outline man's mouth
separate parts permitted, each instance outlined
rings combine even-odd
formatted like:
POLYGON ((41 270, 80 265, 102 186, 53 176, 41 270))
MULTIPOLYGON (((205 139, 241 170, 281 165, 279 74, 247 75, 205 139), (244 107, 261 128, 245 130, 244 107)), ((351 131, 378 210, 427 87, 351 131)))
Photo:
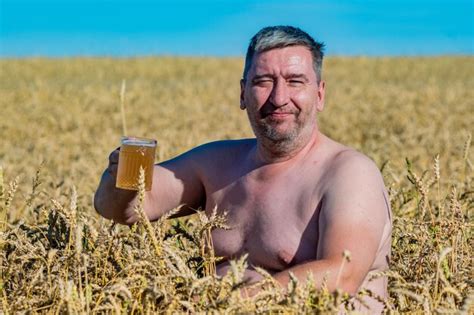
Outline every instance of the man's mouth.
POLYGON ((290 112, 271 112, 264 115, 264 118, 270 117, 271 118, 278 119, 282 119, 290 116, 294 114, 290 112))
POLYGON ((292 115, 292 113, 288 112, 274 112, 270 114, 273 116, 285 116, 292 115))

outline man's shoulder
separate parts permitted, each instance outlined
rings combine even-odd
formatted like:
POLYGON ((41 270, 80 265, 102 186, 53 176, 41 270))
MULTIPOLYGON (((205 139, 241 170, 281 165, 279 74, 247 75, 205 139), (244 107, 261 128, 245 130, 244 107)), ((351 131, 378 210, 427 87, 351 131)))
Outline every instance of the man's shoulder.
POLYGON ((353 216, 359 215, 362 217, 372 215, 374 222, 388 222, 387 210, 389 214, 389 207, 388 198, 382 175, 375 162, 362 153, 347 147, 344 148, 335 153, 331 161, 331 165, 325 177, 325 184, 324 197, 327 205, 332 208, 334 213, 340 213, 348 211, 353 216))
POLYGON ((256 144, 256 140, 251 138, 246 139, 226 140, 221 140, 209 142, 198 146, 191 151, 196 153, 205 155, 210 154, 218 154, 233 155, 237 152, 241 152, 244 150, 249 149, 256 144))
POLYGON ((255 139, 239 139, 237 140, 222 140, 209 142, 198 146, 189 151, 187 154, 190 158, 202 166, 207 165, 212 165, 213 168, 227 165, 234 162, 237 159, 241 159, 256 143, 255 139))
POLYGON ((337 169, 352 168, 361 168, 359 167, 375 168, 377 169, 375 162, 370 158, 364 154, 352 148, 346 146, 342 146, 340 150, 334 154, 333 164, 337 169))
POLYGON ((350 147, 339 145, 337 149, 330 160, 328 169, 329 177, 334 184, 351 183, 355 185, 362 183, 370 183, 379 185, 383 185, 382 177, 379 169, 374 161, 362 153, 350 147))

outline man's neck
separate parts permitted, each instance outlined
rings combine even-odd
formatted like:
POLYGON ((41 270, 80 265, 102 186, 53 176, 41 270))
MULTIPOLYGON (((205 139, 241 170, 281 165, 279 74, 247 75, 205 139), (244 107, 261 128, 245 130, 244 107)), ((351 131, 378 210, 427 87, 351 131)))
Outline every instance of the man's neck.
POLYGON ((305 155, 321 141, 322 136, 317 127, 309 135, 300 135, 300 138, 290 143, 275 143, 266 139, 257 139, 257 143, 254 157, 256 162, 261 165, 280 163, 285 162, 305 155))

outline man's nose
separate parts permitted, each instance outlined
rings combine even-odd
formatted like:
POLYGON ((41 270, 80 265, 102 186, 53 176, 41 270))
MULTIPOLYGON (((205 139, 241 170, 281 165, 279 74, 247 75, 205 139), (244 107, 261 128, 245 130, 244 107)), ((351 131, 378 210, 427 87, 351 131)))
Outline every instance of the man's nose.
POLYGON ((277 81, 274 85, 270 96, 270 100, 273 105, 277 107, 281 107, 289 103, 289 92, 288 87, 287 87, 285 82, 277 81))

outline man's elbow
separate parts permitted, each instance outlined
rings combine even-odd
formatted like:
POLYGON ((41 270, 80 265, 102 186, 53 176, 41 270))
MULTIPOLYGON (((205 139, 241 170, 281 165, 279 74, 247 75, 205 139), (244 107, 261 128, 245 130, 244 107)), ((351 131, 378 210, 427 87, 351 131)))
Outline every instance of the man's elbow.
POLYGON ((361 282, 359 275, 358 277, 355 272, 351 270, 348 270, 344 272, 343 271, 338 284, 336 284, 336 289, 340 289, 342 291, 347 293, 352 296, 355 296, 359 291, 362 284, 362 280, 361 282))
POLYGON ((341 284, 338 288, 342 291, 347 293, 351 296, 355 296, 358 292, 360 287, 360 284, 357 282, 353 280, 348 279, 348 280, 342 282, 341 284))

